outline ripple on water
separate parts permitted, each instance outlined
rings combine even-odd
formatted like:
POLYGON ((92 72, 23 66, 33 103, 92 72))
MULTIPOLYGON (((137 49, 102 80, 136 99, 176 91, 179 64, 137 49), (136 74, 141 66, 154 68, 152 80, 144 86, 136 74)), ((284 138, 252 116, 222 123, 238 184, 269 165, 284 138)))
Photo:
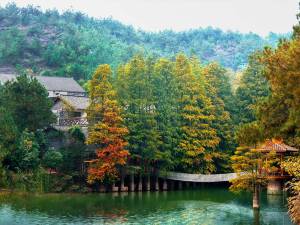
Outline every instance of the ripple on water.
POLYGON ((248 221, 252 221, 252 211, 248 208, 231 204, 222 204, 206 201, 189 201, 183 203, 182 207, 169 211, 158 211, 147 216, 142 218, 137 215, 128 216, 128 220, 125 224, 170 224, 199 224, 212 225, 221 224, 223 225, 240 223, 241 224, 248 224, 248 221))

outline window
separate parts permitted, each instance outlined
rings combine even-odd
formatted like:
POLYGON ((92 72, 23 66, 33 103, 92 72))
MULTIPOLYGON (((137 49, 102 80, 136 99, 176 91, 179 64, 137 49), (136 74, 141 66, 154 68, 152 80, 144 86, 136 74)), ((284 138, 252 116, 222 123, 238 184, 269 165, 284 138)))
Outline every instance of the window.
POLYGON ((72 117, 81 117, 81 112, 71 112, 70 115, 72 117))

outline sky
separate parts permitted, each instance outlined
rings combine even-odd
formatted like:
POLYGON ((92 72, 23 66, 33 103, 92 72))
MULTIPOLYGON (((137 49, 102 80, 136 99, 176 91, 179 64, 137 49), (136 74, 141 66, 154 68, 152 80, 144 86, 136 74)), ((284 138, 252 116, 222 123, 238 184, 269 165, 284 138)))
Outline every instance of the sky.
MULTIPOLYGON (((148 31, 158 31, 168 29, 172 29, 176 31, 181 31, 195 28, 212 26, 227 30, 238 31, 243 33, 252 32, 265 36, 270 32, 281 33, 286 33, 292 31, 292 26, 297 23, 296 15, 299 7, 298 4, 299 0, 15 0, 14 2, 19 6, 25 6, 29 4, 39 6, 43 9, 51 9, 55 8, 61 11, 72 9, 76 11, 80 11, 90 16, 97 18, 104 18, 111 17, 127 25, 131 25, 136 28, 148 31)), ((0 6, 4 6, 12 0, 0 0, 0 6)))

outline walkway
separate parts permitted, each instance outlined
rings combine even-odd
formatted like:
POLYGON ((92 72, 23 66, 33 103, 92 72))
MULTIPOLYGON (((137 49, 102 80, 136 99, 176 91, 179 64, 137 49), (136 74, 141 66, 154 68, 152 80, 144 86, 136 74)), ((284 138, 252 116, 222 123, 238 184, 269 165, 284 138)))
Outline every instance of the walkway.
POLYGON ((195 174, 181 173, 173 172, 169 172, 168 171, 167 176, 161 176, 161 178, 165 178, 165 179, 178 181, 191 182, 207 183, 220 182, 228 182, 228 181, 237 177, 237 173, 215 174, 206 175, 202 174, 195 174))

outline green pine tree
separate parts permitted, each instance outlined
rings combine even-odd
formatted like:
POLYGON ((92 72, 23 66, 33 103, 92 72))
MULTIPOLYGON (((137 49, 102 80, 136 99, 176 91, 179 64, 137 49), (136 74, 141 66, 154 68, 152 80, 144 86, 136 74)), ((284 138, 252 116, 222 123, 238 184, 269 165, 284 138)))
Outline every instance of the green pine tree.
POLYGON ((211 114, 212 106, 210 99, 206 95, 204 87, 200 85, 195 74, 193 72, 193 67, 189 59, 181 54, 176 57, 175 74, 177 81, 179 93, 177 98, 178 110, 180 117, 180 140, 175 157, 178 159, 177 167, 187 172, 194 172, 207 173, 212 172, 216 169, 213 165, 212 156, 208 153, 215 149, 219 142, 216 131, 212 126, 212 122, 215 117, 211 114))

